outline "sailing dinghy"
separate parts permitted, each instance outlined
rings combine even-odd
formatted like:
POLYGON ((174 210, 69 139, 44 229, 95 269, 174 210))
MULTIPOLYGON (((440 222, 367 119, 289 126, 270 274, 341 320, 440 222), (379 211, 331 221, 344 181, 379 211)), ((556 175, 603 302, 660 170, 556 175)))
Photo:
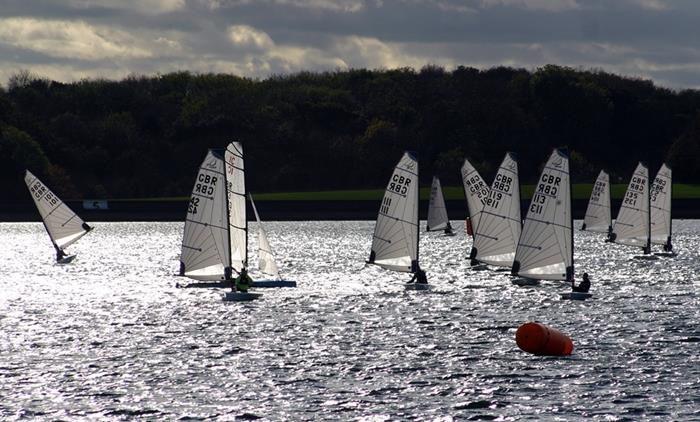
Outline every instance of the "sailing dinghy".
POLYGON ((595 182, 587 208, 581 230, 586 230, 594 232, 605 233, 609 235, 612 231, 610 190, 609 175, 605 170, 601 170, 595 182))
POLYGON ((41 216, 43 224, 48 233, 56 252, 57 263, 62 264, 70 263, 75 257, 75 255, 66 255, 64 249, 93 229, 78 216, 59 198, 52 192, 34 175, 28 170, 26 170, 24 179, 34 202, 41 216))
POLYGON ((651 226, 649 180, 649 174, 648 167, 640 161, 637 166, 630 181, 617 217, 608 241, 629 246, 642 247, 644 255, 634 256, 635 259, 655 260, 659 258, 650 254, 651 236, 651 226))
POLYGON ((473 245, 470 254, 471 265, 474 266, 486 264, 508 268, 512 267, 518 241, 522 230, 520 202, 520 190, 517 159, 514 153, 507 153, 500 166, 486 197, 480 214, 478 226, 475 228, 473 245))
MULTIPOLYGON (((467 212, 468 218, 466 223, 468 234, 474 235, 475 230, 479 225, 479 221, 486 198, 490 189, 478 172, 466 158, 461 169, 461 174, 467 205, 467 212), (469 234, 469 226, 472 230, 469 234)), ((484 270, 488 268, 485 264, 479 264, 471 267, 472 270, 484 270)))
POLYGON ((573 238, 573 216, 571 208, 571 192, 568 153, 562 149, 554 149, 547 162, 538 181, 537 187, 533 195, 518 243, 512 268, 512 275, 525 278, 521 283, 514 279, 514 284, 532 284, 534 280, 557 280, 571 283, 574 279, 573 238))
POLYGON ((431 194, 429 203, 426 231, 438 231, 443 230, 445 235, 454 236, 455 234, 452 229, 447 213, 444 197, 439 178, 434 176, 431 185, 431 194))
MULTIPOLYGON (((230 165, 225 165, 223 156, 219 151, 209 150, 200 167, 193 189, 186 216, 180 260, 180 275, 199 281, 215 281, 219 283, 206 283, 207 288, 211 286, 224 287, 233 283, 232 272, 245 268, 247 259, 246 248, 245 198, 243 174, 242 149, 239 143, 232 143, 227 148, 225 155, 226 160, 230 160, 230 165)), ((223 299, 230 301, 248 301, 261 297, 259 293, 229 292, 223 299)))
POLYGON ((663 252, 658 252, 654 255, 665 257, 673 257, 677 255, 673 250, 671 239, 672 237, 672 218, 671 214, 672 196, 672 170, 665 162, 659 170, 651 187, 650 197, 651 217, 651 244, 663 245, 663 252))
POLYGON ((264 273, 274 276, 275 280, 257 280, 252 282, 252 287, 296 287, 296 281, 288 280, 284 280, 281 276, 259 215, 251 194, 248 194, 253 209, 258 226, 258 256, 259 270, 264 273))
POLYGON ((419 255, 418 204, 419 200, 418 173, 419 168, 416 158, 411 153, 406 152, 395 167, 384 194, 375 226, 370 256, 367 262, 392 271, 413 273, 414 277, 423 278, 422 282, 412 283, 407 283, 406 288, 423 290, 431 288, 425 278, 425 274, 419 267, 419 255))

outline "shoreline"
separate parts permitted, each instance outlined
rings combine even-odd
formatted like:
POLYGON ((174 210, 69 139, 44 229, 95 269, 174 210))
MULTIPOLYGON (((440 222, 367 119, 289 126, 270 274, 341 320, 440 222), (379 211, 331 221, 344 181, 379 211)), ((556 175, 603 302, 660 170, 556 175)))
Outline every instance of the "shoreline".
MULTIPOLYGON (((255 202, 263 221, 367 220, 376 220, 381 200, 263 200, 255 202)), ((85 208, 85 204, 90 201, 66 201, 67 205, 86 221, 184 221, 188 202, 184 200, 142 201, 101 201, 108 209, 85 208)), ((40 215, 32 202, 11 202, 0 204, 0 222, 40 222, 40 215)), ((677 219, 700 219, 700 199, 674 199, 672 206, 672 218, 677 219)), ((448 214, 451 220, 464 220, 467 215, 465 200, 447 200, 446 205, 448 214)), ((572 200, 573 219, 583 219, 589 200, 572 200)), ((421 200, 419 206, 421 221, 427 217, 428 200, 421 200)), ((617 214, 622 200, 612 200, 612 213, 614 219, 617 214)), ((522 202, 523 218, 529 204, 529 199, 522 202)), ((248 201, 246 210, 252 216, 252 208, 248 201)))

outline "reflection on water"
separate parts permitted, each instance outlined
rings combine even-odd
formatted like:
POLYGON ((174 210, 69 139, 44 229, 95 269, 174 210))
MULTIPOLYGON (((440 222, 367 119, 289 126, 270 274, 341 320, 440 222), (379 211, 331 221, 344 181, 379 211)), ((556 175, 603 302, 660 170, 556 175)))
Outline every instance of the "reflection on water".
MULTIPOLYGON (((55 265, 53 250, 41 224, 0 224, 2 273, 0 285, 0 419, 127 419, 172 420, 178 418, 361 419, 379 420, 420 418, 550 419, 685 420, 700 418, 700 332, 697 287, 700 222, 676 221, 674 244, 680 253, 677 258, 646 262, 630 259, 638 251, 619 245, 604 244, 602 235, 576 231, 576 273, 591 273, 595 298, 582 302, 558 300, 566 286, 551 282, 532 289, 512 286, 506 273, 469 271, 466 258, 469 242, 460 229, 456 237, 445 237, 440 233, 421 234, 421 264, 436 287, 432 292, 404 291, 402 285, 410 276, 362 266, 369 253, 374 222, 282 222, 265 224, 284 276, 298 281, 299 288, 264 290, 263 300, 251 303, 224 303, 217 289, 176 289, 181 223, 94 223, 95 229, 69 249, 79 257, 70 265, 55 265), (518 350, 514 340, 515 328, 532 317, 572 335, 575 353, 568 358, 534 357, 518 350)), ((255 236, 251 236, 251 262, 256 262, 255 236)))

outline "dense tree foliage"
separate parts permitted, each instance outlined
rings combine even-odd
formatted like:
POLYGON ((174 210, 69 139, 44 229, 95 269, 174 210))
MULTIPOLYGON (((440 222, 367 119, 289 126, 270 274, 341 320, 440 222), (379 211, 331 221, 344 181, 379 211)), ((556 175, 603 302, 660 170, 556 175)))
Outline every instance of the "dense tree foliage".
POLYGON ((462 67, 449 71, 431 65, 422 69, 370 70, 362 69, 322 73, 305 73, 255 80, 224 74, 195 74, 180 72, 150 77, 131 77, 121 81, 91 80, 62 84, 21 72, 11 78, 6 90, 0 89, 0 167, 4 192, 11 198, 27 198, 22 181, 24 168, 31 169, 62 195, 111 198, 181 196, 188 195, 197 168, 208 147, 221 148, 234 138, 244 142, 250 191, 316 190, 381 187, 403 150, 415 150, 420 158, 422 183, 428 184, 433 173, 441 176, 445 185, 459 185, 459 167, 466 156, 489 180, 507 150, 519 154, 522 182, 532 182, 552 146, 568 146, 571 152, 574 181, 592 182, 600 167, 609 169, 615 182, 625 182, 639 159, 650 163, 653 172, 667 158, 676 168, 677 181, 700 182, 700 92, 691 90, 677 92, 655 86, 650 81, 626 78, 599 71, 586 71, 550 65, 534 71, 501 67, 485 70, 462 67))

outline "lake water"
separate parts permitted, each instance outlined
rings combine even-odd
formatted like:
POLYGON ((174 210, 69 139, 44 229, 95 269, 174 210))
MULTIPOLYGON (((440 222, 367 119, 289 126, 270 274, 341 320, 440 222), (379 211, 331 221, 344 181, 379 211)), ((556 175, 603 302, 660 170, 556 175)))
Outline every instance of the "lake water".
MULTIPOLYGON (((676 258, 647 262, 631 259, 636 249, 603 243, 603 235, 576 231, 576 273, 590 272, 595 298, 585 301, 561 301, 558 294, 569 289, 555 282, 532 288, 515 287, 503 273, 470 271, 465 257, 471 242, 465 238, 462 222, 453 222, 459 235, 422 234, 421 263, 435 289, 429 292, 404 291, 403 284, 410 276, 362 266, 369 253, 374 222, 271 222, 265 226, 285 277, 299 281, 297 289, 265 289, 263 299, 252 303, 222 303, 220 289, 175 289, 182 223, 94 223, 95 230, 68 249, 79 256, 71 265, 58 265, 43 226, 37 223, 1 224, 0 281, 0 420, 146 419, 151 420, 249 419, 292 420, 578 420, 700 420, 700 312, 698 296, 700 221, 674 221, 676 258), (518 350, 514 338, 517 327, 532 318, 570 334, 576 347, 571 357, 536 357, 518 350)), ((251 262, 255 262, 255 238, 251 235, 251 262)))

